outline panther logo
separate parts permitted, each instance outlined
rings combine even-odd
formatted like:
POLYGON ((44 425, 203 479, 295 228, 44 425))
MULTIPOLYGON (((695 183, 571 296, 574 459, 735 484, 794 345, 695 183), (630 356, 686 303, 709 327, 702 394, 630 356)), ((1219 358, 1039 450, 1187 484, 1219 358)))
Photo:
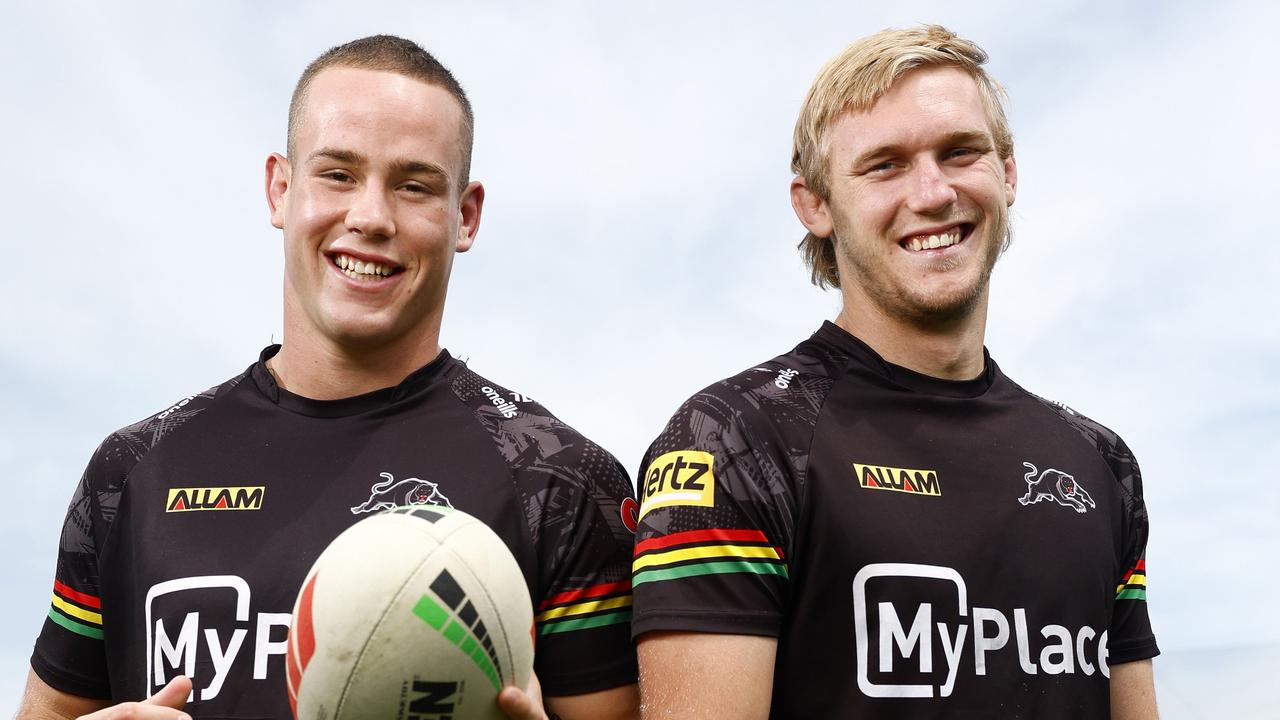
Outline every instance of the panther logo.
POLYGON ((1086 513, 1086 505, 1090 508, 1096 508, 1095 503, 1087 491, 1077 483, 1072 475, 1051 468, 1039 473, 1035 465, 1028 462, 1022 464, 1030 470, 1023 476, 1027 484, 1027 493, 1017 501, 1024 506, 1036 503, 1042 500, 1052 500, 1061 505, 1072 508, 1078 513, 1086 513))
POLYGON ((371 487, 371 495, 368 500, 361 504, 351 508, 352 514, 359 514, 394 508, 399 506, 420 505, 437 505, 452 508, 451 502, 439 489, 436 483, 416 478, 407 478, 397 482, 391 473, 383 472, 379 474, 385 480, 371 487))

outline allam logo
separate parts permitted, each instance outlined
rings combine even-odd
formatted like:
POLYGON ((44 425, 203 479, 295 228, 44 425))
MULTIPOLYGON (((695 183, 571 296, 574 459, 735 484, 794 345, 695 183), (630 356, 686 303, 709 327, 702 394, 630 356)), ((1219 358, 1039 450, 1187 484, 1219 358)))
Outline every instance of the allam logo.
POLYGON ((166 502, 166 513, 214 510, 258 510, 262 507, 265 490, 265 486, 234 486, 230 487, 208 487, 170 488, 166 502))
POLYGON ((867 489, 880 489, 919 495, 940 496, 941 492, 937 470, 887 467, 854 463, 854 470, 860 487, 867 489))

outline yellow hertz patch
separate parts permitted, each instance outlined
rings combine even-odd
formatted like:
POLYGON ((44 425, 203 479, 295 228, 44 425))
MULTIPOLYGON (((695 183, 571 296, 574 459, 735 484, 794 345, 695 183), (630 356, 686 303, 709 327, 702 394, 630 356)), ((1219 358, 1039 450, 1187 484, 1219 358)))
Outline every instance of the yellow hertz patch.
POLYGON ((929 496, 942 496, 938 474, 936 470, 897 468, 859 464, 855 462, 854 467, 860 488, 879 489, 929 496))
POLYGON ((170 488, 166 504, 166 512, 184 512, 208 510, 259 510, 262 506, 265 490, 264 486, 251 487, 241 486, 237 487, 170 488))
POLYGON ((658 457, 651 462, 640 489, 641 501, 640 518, 655 508, 674 506, 688 506, 713 507, 715 486, 713 470, 713 456, 709 453, 699 451, 685 450, 666 453, 658 457))

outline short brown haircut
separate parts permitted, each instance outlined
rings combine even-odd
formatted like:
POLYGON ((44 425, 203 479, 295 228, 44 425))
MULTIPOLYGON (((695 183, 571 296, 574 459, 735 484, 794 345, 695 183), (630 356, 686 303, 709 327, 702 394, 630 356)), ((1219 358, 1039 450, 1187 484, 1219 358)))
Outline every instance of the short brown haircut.
POLYGON ((391 35, 374 35, 349 42, 328 50, 307 66, 294 89, 289 110, 287 138, 287 153, 291 159, 295 155, 294 138, 301 123, 303 110, 313 78, 328 67, 342 67, 395 73, 444 89, 458 101, 463 112, 459 138, 462 151, 458 192, 468 185, 474 130, 474 118, 471 106, 462 87, 446 67, 415 42, 391 35))
MULTIPOLYGON (((806 96, 795 128, 791 168, 793 173, 803 177, 807 187, 823 200, 828 200, 829 129, 843 113, 868 111, 906 72, 922 67, 956 67, 969 74, 977 85, 999 157, 1003 160, 1013 156, 1013 140, 1002 102, 1004 90, 982 67, 989 57, 978 45, 939 25, 924 25, 906 30, 886 29, 852 43, 822 67, 806 96)), ((831 238, 819 238, 808 232, 798 246, 811 273, 811 280, 820 287, 840 287, 834 243, 831 238)))

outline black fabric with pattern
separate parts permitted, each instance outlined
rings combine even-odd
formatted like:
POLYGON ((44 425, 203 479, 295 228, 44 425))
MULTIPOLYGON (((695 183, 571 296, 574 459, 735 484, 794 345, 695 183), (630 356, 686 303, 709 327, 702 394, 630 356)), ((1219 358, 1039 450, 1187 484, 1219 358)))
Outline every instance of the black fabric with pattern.
POLYGON ((1144 659, 1159 654, 1146 611, 1144 557, 1148 527, 1137 463, 1118 435, 1073 411, 1030 394, 1004 376, 988 356, 982 376, 966 382, 940 381, 891 364, 848 333, 829 323, 787 354, 712 385, 683 404, 647 452, 637 484, 642 503, 633 571, 634 637, 658 630, 764 635, 778 638, 772 709, 774 718, 1109 717, 1109 680, 1101 665, 1144 659), (680 468, 704 457, 710 453, 713 491, 698 490, 680 468))
MULTIPOLYGON (((629 635, 629 569, 632 534, 624 525, 621 508, 634 491, 618 461, 533 401, 479 376, 446 352, 395 387, 333 402, 310 401, 279 388, 263 363, 278 350, 271 347, 244 374, 108 437, 94 454, 68 508, 60 545, 53 604, 32 656, 33 669, 51 687, 77 695, 120 701, 145 697, 182 670, 194 675, 195 693, 186 710, 195 717, 289 718, 283 653, 290 612, 304 574, 331 538, 381 506, 447 504, 481 518, 504 539, 523 571, 538 615, 535 669, 546 695, 568 695, 605 689, 635 682, 635 658, 629 635), (262 487, 258 507, 228 512, 174 504, 171 490, 262 487), (607 595, 607 612, 582 604, 607 595)), ((213 505, 215 497, 197 494, 182 501, 213 505)))

